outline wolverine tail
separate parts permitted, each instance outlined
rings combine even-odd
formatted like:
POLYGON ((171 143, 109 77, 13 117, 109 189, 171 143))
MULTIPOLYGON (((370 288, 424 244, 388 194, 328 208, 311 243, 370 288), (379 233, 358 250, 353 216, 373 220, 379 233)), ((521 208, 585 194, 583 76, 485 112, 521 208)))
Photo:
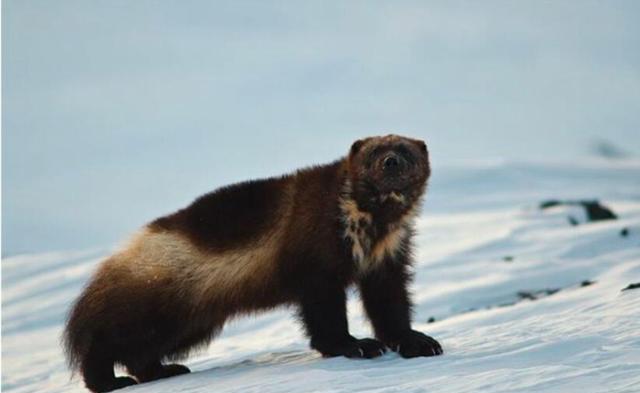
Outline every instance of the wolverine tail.
POLYGON ((80 368, 83 360, 89 349, 91 344, 93 330, 93 325, 90 310, 91 298, 91 287, 87 287, 73 305, 69 314, 63 334, 62 341, 65 354, 69 368, 74 372, 80 368))

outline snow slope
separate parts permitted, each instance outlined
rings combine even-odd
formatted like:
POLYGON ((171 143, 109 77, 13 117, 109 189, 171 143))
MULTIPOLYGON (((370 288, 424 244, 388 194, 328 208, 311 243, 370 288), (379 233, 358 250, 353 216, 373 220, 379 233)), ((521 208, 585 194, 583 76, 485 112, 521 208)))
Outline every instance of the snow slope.
MULTIPOLYGON (((631 283, 640 282, 640 162, 536 163, 506 163, 496 162, 435 169, 423 214, 418 223, 416 278, 413 290, 415 297, 415 327, 439 339, 446 351, 443 357, 406 360, 391 352, 375 360, 324 359, 311 351, 289 309, 230 322, 222 336, 205 351, 185 362, 194 373, 123 390, 134 392, 388 392, 640 392, 640 289, 620 291, 631 283), (549 198, 598 198, 619 216, 619 220, 569 225, 568 215, 578 218, 583 212, 561 206, 541 211, 537 203, 549 198)), ((70 380, 58 343, 66 310, 108 249, 15 256, 2 260, 2 390, 8 392, 84 392, 79 379, 70 380)), ((360 336, 371 334, 354 292, 349 304, 351 331, 360 336)))

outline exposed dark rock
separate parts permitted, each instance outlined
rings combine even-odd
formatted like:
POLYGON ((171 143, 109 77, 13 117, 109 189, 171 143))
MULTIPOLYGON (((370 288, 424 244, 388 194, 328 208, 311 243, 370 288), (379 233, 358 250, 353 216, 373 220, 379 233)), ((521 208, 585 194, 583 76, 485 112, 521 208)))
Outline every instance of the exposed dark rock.
MULTIPOLYGON (((453 315, 462 314, 477 311, 480 309, 487 310, 498 308, 510 307, 527 300, 532 301, 538 300, 555 294, 565 289, 575 289, 592 285, 596 283, 595 281, 588 280, 584 280, 579 283, 579 286, 573 285, 561 288, 549 288, 538 290, 524 290, 516 292, 516 297, 511 301, 506 301, 502 303, 489 304, 477 307, 471 307, 465 310, 453 313, 453 315)), ((632 284, 622 290, 640 288, 640 283, 632 284)), ((427 321, 427 323, 431 323, 435 322, 435 317, 431 316, 427 321)), ((449 318, 451 316, 444 316, 440 320, 449 318)))
POLYGON ((533 291, 521 291, 517 292, 517 296, 522 300, 536 300, 542 297, 548 296, 552 295, 556 293, 561 290, 558 288, 554 288, 550 289, 546 289, 533 291))
POLYGON ((535 300, 538 298, 533 292, 525 291, 519 291, 517 294, 517 295, 520 299, 527 300, 535 300))
POLYGON ((603 139, 599 139, 592 142, 590 150, 595 154, 601 157, 608 159, 621 159, 629 157, 630 153, 619 146, 614 144, 610 141, 603 139))
POLYGON ((427 323, 433 323, 437 320, 433 317, 430 317, 427 321, 427 323))
MULTIPOLYGON (((617 217, 613 211, 607 207, 603 205, 597 200, 562 201, 558 200, 548 200, 540 203, 540 209, 546 209, 551 207, 563 205, 566 206, 582 206, 585 210, 588 222, 607 220, 617 219, 617 217)), ((573 217, 568 217, 569 221, 572 225, 578 225, 578 221, 573 217)))
POLYGON ((620 236, 623 237, 627 237, 629 234, 629 229, 625 227, 626 228, 623 228, 620 232, 620 236))
POLYGON ((548 200, 540 203, 539 207, 540 209, 544 209, 560 205, 564 204, 563 202, 556 200, 548 200))
POLYGON ((597 201, 591 201, 589 202, 583 201, 582 204, 585 208, 590 221, 597 221, 606 220, 617 219, 617 216, 608 208, 602 205, 597 201))
POLYGON ((630 284, 626 287, 621 290, 622 291, 630 290, 635 289, 636 289, 640 288, 640 283, 634 283, 630 284))
POLYGON ((503 260, 506 262, 511 262, 515 259, 514 258, 513 256, 507 256, 503 257, 503 260))

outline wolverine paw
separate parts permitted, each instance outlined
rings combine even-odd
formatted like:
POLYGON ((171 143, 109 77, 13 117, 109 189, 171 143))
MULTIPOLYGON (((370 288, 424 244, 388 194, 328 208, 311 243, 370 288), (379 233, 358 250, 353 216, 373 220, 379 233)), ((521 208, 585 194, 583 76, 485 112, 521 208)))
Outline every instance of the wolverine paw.
POLYGON ((171 364, 163 365, 158 362, 143 369, 128 369, 136 378, 141 383, 148 382, 160 379, 169 378, 175 376, 189 373, 190 371, 188 367, 178 364, 171 364))
POLYGON ((328 357, 343 356, 349 358, 374 358, 382 355, 386 352, 386 348, 384 344, 377 340, 369 338, 361 339, 352 338, 339 344, 327 345, 322 345, 312 344, 312 347, 321 352, 324 357, 328 357))
POLYGON ((362 339, 356 339, 351 345, 346 348, 346 352, 342 355, 349 358, 364 358, 368 359, 377 357, 383 355, 386 351, 386 346, 381 342, 377 340, 369 338, 362 339))
POLYGON ((86 382, 86 388, 93 392, 99 392, 103 393, 121 389, 128 386, 136 385, 138 383, 133 378, 127 377, 116 377, 109 380, 103 381, 98 382, 100 383, 92 383, 86 382))
POLYGON ((187 367, 183 365, 177 364, 170 364, 166 365, 163 365, 163 374, 160 378, 166 378, 184 374, 186 374, 190 373, 190 369, 187 367))
POLYGON ((127 377, 117 377, 113 383, 112 388, 112 390, 115 390, 134 385, 138 384, 137 383, 133 378, 127 377))
POLYGON ((441 346, 436 340, 429 336, 414 330, 412 330, 398 341, 389 345, 392 350, 399 353, 403 358, 410 358, 424 356, 435 356, 443 354, 443 351, 441 346))

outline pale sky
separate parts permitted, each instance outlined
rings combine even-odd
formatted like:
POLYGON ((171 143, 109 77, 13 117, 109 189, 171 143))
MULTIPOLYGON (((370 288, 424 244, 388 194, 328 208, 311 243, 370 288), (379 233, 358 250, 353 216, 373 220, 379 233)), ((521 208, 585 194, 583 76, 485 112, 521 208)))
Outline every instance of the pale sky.
POLYGON ((394 132, 426 139, 436 166, 467 160, 579 160, 588 156, 590 142, 604 137, 633 154, 640 154, 640 2, 636 1, 333 1, 65 1, 3 0, 2 5, 2 254, 112 246, 144 222, 185 205, 197 195, 229 182, 284 172, 302 166, 330 161, 346 153, 352 141, 362 136, 394 132))

